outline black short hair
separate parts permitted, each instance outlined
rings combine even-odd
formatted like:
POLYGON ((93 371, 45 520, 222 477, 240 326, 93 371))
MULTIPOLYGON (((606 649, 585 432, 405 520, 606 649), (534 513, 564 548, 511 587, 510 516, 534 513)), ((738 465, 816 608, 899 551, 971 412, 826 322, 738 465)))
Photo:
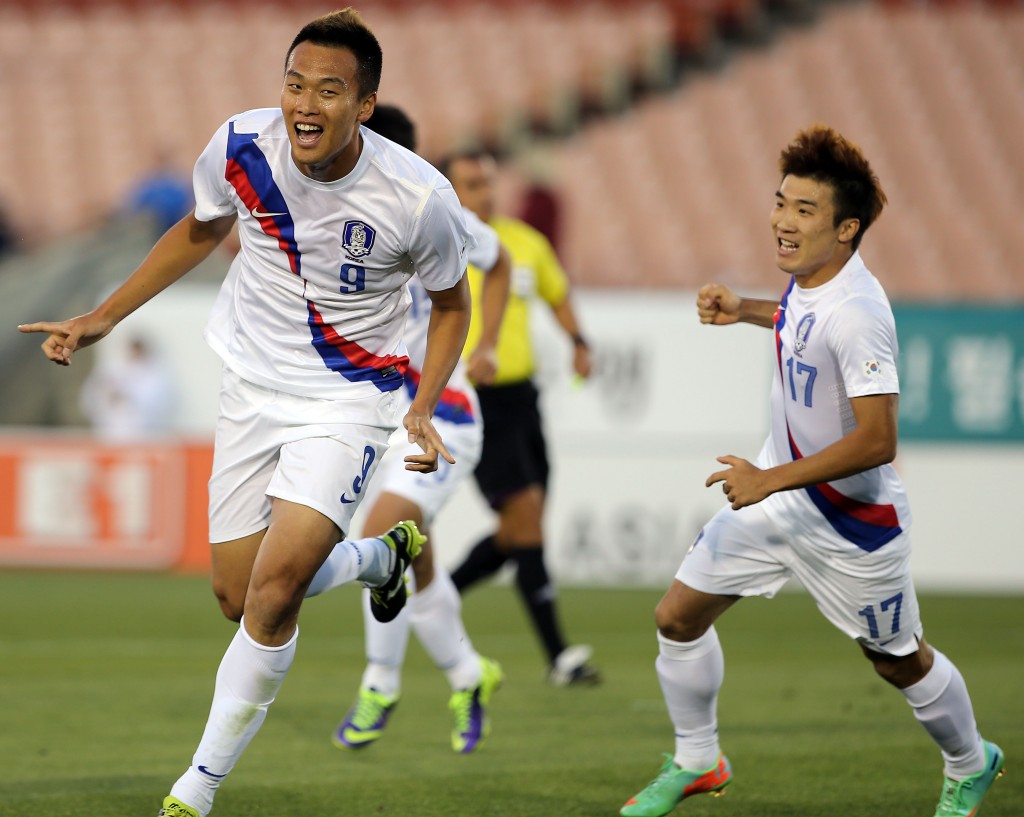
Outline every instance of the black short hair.
POLYGON ((363 123, 365 127, 394 142, 410 150, 415 152, 417 148, 416 126, 401 108, 388 104, 376 104, 370 118, 363 123))
POLYGON ((378 91, 382 69, 382 50, 375 36, 362 19, 357 11, 350 7, 318 17, 306 24, 294 38, 286 54, 285 71, 294 49, 303 42, 326 47, 347 48, 355 56, 357 63, 356 77, 360 93, 365 96, 378 91))
POLYGON ((865 232, 878 217, 887 201, 878 179, 858 145, 847 139, 827 125, 815 124, 797 134, 782 152, 779 161, 779 168, 783 176, 791 175, 829 184, 834 192, 835 217, 834 226, 849 218, 857 218, 861 225, 850 246, 856 251, 865 232))
POLYGON ((492 154, 483 148, 475 147, 470 147, 447 154, 443 156, 435 163, 435 167, 447 178, 450 178, 449 172, 452 166, 456 161, 463 160, 482 161, 489 160, 493 158, 492 154))

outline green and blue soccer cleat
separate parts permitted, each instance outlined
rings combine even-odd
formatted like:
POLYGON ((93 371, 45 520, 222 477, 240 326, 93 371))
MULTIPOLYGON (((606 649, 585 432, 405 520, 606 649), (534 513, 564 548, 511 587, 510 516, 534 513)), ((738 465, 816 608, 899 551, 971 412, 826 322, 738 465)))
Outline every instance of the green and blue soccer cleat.
POLYGON ((406 604, 407 592, 405 573, 414 558, 419 555, 426 538, 418 529, 414 521, 406 520, 398 524, 379 538, 393 550, 395 555, 393 568, 387 579, 379 586, 367 585, 370 590, 370 604, 371 612, 376 620, 385 623, 393 620, 406 604))
POLYGON ((496 661, 481 657, 481 679, 477 686, 471 689, 458 691, 452 694, 449 703, 456 723, 451 736, 452 748, 458 753, 470 753, 480 746, 490 731, 490 723, 487 713, 487 708, 494 692, 499 689, 504 679, 503 671, 496 661))
POLYGON ((708 769, 701 771, 684 770, 676 766, 671 755, 667 754, 657 777, 640 792, 628 800, 620 811, 621 817, 661 817, 669 813, 681 800, 696 794, 707 793, 717 797, 722 795, 733 778, 730 762, 724 755, 720 755, 716 764, 708 769))
POLYGON ((366 747, 380 738, 391 714, 398 702, 398 698, 384 695, 370 688, 360 688, 356 701, 332 736, 332 742, 339 748, 357 749, 366 747))
POLYGON ((169 795, 164 799, 162 807, 158 813, 157 817, 200 817, 199 812, 195 809, 182 803, 182 802, 172 796, 169 795))
POLYGON ((974 817, 979 811, 983 799, 992 783, 1004 773, 1004 754, 996 744, 982 740, 985 748, 986 766, 982 771, 961 781, 946 778, 934 817, 974 817))

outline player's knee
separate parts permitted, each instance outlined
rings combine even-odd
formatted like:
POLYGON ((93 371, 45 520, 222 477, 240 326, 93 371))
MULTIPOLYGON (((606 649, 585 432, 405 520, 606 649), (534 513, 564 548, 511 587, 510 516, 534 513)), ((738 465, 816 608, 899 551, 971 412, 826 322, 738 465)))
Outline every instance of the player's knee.
POLYGON ((907 656, 892 656, 865 650, 865 655, 871 662, 876 673, 884 680, 897 688, 904 689, 920 681, 927 672, 922 655, 920 651, 907 656))
POLYGON ((233 603, 233 601, 223 597, 217 597, 223 614, 229 620, 235 622, 240 622, 243 614, 243 606, 233 603))
POLYGON ((272 630, 295 615, 302 601, 303 588, 285 576, 250 586, 244 601, 244 611, 247 621, 258 620, 260 626, 272 630))
POLYGON ((421 556, 413 560, 412 565, 413 573, 417 589, 421 590, 426 588, 433 580, 434 574, 433 559, 425 559, 421 556))
POLYGON ((882 658, 872 658, 870 663, 874 666, 874 670, 883 681, 899 689, 904 689, 915 682, 905 666, 900 661, 884 657, 882 658))
POLYGON ((900 686, 898 681, 900 674, 898 663, 884 656, 868 656, 877 675, 887 682, 895 686, 900 686))
POLYGON ((531 486, 515 494, 506 501, 499 513, 499 539, 530 543, 542 541, 543 535, 544 492, 537 486, 531 486))
POLYGON ((655 622, 659 632, 662 636, 673 641, 682 642, 690 642, 698 639, 707 631, 707 627, 702 625, 698 622, 683 617, 676 606, 670 603, 665 598, 655 608, 655 622))
POLYGON ((525 545, 530 546, 543 545, 544 534, 542 518, 537 514, 520 509, 517 513, 501 515, 496 536, 499 547, 504 546, 513 549, 525 545))
POLYGON ((213 590, 215 596, 225 617, 231 621, 238 622, 242 619, 244 608, 245 594, 236 590, 228 585, 214 581, 213 590))

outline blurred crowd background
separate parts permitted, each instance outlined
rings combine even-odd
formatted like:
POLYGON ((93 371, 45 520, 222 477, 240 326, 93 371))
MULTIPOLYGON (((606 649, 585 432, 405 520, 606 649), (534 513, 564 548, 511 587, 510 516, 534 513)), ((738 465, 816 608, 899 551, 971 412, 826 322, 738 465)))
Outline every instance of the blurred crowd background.
MULTIPOLYGON (((421 126, 424 154, 431 158, 465 142, 481 143, 505 158, 523 182, 551 183, 566 201, 557 241, 581 286, 693 286, 710 273, 729 272, 738 283, 761 284, 769 274, 749 235, 762 229, 763 191, 774 182, 774 165, 764 160, 804 122, 825 120, 860 140, 886 185, 895 215, 879 226, 876 250, 894 296, 986 299, 1024 296, 1024 279, 1012 269, 1024 246, 1017 218, 1024 200, 1024 88, 1024 6, 1018 2, 828 2, 824 0, 444 0, 435 2, 370 0, 357 4, 381 40, 386 60, 379 99, 403 105, 421 126)), ((289 33, 330 5, 322 2, 254 0, 5 0, 0 6, 0 93, 8 115, 0 125, 0 191, 5 207, 7 248, 33 247, 97 225, 106 215, 129 203, 140 181, 158 175, 184 178, 214 129, 232 112, 275 104, 289 33)))
MULTIPOLYGON (((781 288, 767 248, 767 217, 777 183, 776 156, 795 131, 813 122, 827 122, 861 144, 883 182, 890 204, 863 247, 894 303, 925 308, 931 340, 903 351, 931 362, 968 307, 1001 334, 958 346, 933 379, 942 383, 958 368, 982 371, 960 417, 975 417, 1019 464, 1024 433, 1024 149, 1024 3, 1019 0, 459 0, 366 0, 354 3, 377 34, 385 55, 379 101, 402 105, 418 124, 423 155, 432 160, 457 147, 479 144, 501 160, 501 210, 524 217, 548 235, 581 293, 681 297, 712 278, 742 290, 775 293, 781 288), (994 420, 985 413, 993 400, 1005 406, 1008 418, 994 420)), ((285 49, 299 26, 333 6, 296 0, 0 0, 0 211, 0 366, 4 373, 0 424, 11 427, 91 425, 102 432, 87 377, 151 382, 165 391, 162 406, 188 399, 188 377, 124 375, 148 356, 155 371, 166 336, 126 336, 119 363, 100 365, 88 355, 69 373, 42 364, 37 339, 17 335, 15 324, 85 312, 144 256, 159 233, 191 207, 190 167, 220 123, 235 112, 278 104, 285 49)), ((215 287, 230 259, 225 252, 189 277, 215 287)))

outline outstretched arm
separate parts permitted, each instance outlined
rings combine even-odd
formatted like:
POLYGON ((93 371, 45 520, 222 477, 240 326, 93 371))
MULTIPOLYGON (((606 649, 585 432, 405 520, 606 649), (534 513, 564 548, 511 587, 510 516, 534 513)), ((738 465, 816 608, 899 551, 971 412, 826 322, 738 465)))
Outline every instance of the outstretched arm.
POLYGON ((421 455, 412 455, 405 458, 407 470, 429 472, 436 470, 438 454, 451 464, 455 462, 432 423, 431 418, 452 373, 460 358, 467 336, 471 311, 468 281, 464 275, 455 286, 448 290, 428 291, 431 302, 431 314, 427 334, 427 343, 423 366, 415 398, 403 421, 409 435, 409 442, 416 442, 425 452, 421 455))
POLYGON ((697 310, 701 323, 715 325, 727 325, 740 322, 771 328, 774 324, 774 315, 779 306, 778 301, 746 298, 741 298, 724 285, 711 283, 700 287, 697 298, 697 310))
POLYGON ((499 247, 498 258, 494 265, 484 276, 480 301, 481 332, 479 340, 468 361, 467 374, 472 381, 485 386, 493 381, 497 371, 497 359, 496 348, 500 329, 509 294, 511 275, 511 259, 504 247, 499 247))
POLYGON ((163 235, 137 269, 99 306, 87 314, 59 322, 40 322, 18 326, 21 333, 40 332, 50 335, 42 344, 43 352, 50 360, 60 365, 69 365, 72 352, 100 341, 124 318, 206 259, 229 232, 235 221, 234 215, 207 222, 197 220, 191 212, 163 235))
POLYGON ((759 469, 748 461, 731 455, 718 457, 718 461, 730 467, 710 475, 706 482, 707 488, 718 482, 723 482, 723 489, 734 510, 757 503, 774 493, 802 488, 851 476, 890 462, 896 457, 898 422, 898 394, 882 394, 851 398, 850 403, 856 422, 856 427, 836 442, 809 456, 765 470, 759 469))

